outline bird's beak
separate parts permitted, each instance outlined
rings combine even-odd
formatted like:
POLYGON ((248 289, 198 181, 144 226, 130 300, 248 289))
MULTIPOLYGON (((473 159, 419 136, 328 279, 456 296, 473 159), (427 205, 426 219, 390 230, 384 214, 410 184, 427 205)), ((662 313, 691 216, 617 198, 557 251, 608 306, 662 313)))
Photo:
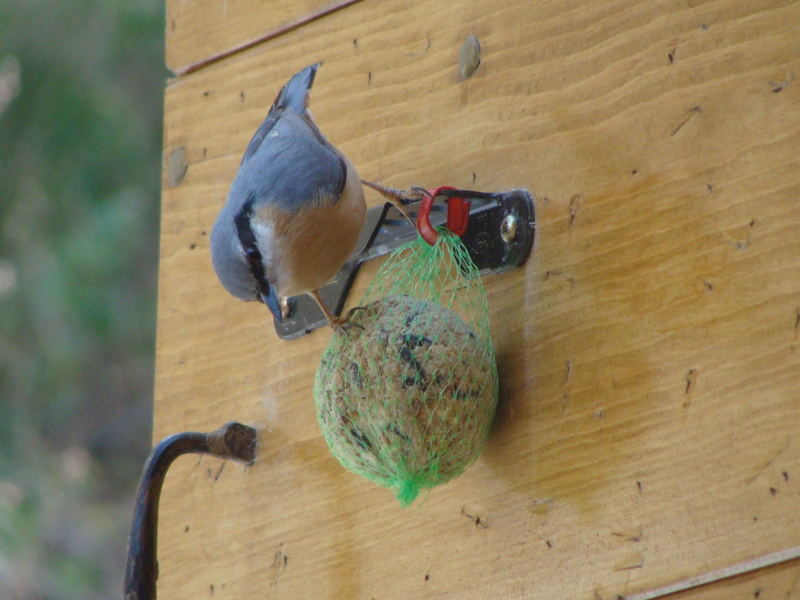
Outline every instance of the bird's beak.
POLYGON ((261 293, 260 297, 263 303, 269 308, 276 320, 280 323, 283 319, 279 299, 275 292, 273 287, 270 287, 268 294, 261 293))

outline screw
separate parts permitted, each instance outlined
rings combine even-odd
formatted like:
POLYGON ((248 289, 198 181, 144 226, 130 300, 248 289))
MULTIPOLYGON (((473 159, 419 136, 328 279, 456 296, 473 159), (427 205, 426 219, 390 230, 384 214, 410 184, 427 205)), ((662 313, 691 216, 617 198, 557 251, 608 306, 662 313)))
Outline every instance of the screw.
POLYGON ((470 34, 465 40, 459 53, 458 60, 460 80, 464 80, 470 78, 477 69, 481 62, 481 48, 480 44, 475 36, 470 34))
POLYGON ((500 234, 505 243, 510 243, 514 241, 517 235, 518 229, 518 218, 514 215, 507 215, 501 223, 500 234))
POLYGON ((279 302, 281 315, 283 319, 287 319, 291 315, 294 303, 291 297, 281 297, 279 302))
POLYGON ((172 187, 178 186, 182 181, 186 173, 188 166, 186 159, 186 152, 184 147, 178 145, 170 154, 167 164, 167 182, 172 187))

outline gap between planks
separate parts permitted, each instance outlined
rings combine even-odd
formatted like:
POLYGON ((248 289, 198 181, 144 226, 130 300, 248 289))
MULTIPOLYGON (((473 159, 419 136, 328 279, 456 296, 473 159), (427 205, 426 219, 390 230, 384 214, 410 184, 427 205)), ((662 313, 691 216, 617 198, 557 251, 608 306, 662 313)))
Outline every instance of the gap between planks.
POLYGON ((216 63, 232 56, 250 49, 260 44, 283 35, 344 8, 357 3, 362 0, 332 0, 332 1, 296 19, 287 22, 251 40, 220 53, 191 64, 175 72, 176 77, 189 74, 216 63))
POLYGON ((680 592, 754 572, 761 569, 778 565, 800 559, 800 546, 765 555, 733 566, 732 566, 665 586, 651 591, 625 596, 625 600, 653 600, 680 592))

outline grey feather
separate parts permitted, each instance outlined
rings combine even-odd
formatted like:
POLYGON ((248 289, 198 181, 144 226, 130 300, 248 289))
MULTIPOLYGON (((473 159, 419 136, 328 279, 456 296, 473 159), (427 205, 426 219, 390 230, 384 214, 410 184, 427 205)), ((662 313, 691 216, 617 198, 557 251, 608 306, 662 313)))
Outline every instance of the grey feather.
POLYGON ((257 299, 258 285, 243 254, 239 245, 234 223, 235 209, 227 203, 218 216, 211 231, 210 240, 211 257, 214 269, 220 281, 229 293, 240 300, 251 301, 257 299))
POLYGON ((272 129, 283 113, 284 109, 291 109, 300 115, 304 115, 308 107, 308 95, 313 83, 318 69, 321 63, 316 63, 305 68, 293 76, 279 92, 267 115, 253 136, 243 156, 242 164, 257 150, 264 139, 272 129))
POLYGON ((273 203, 285 210, 293 212, 310 202, 318 202, 322 197, 338 199, 346 183, 346 165, 339 155, 335 153, 330 145, 320 143, 312 134, 312 125, 292 111, 286 111, 281 117, 265 140, 256 151, 240 168, 230 190, 228 201, 240 206, 252 193, 256 198, 257 204, 273 203))

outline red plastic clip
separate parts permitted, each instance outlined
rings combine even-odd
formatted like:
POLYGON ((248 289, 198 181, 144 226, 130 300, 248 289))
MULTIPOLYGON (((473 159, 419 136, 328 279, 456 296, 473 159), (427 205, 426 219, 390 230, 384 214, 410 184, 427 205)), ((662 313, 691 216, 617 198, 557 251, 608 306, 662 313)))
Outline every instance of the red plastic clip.
MULTIPOLYGON (((428 191, 423 197, 417 220, 417 228, 421 236, 431 245, 435 245, 438 238, 438 234, 430 223, 430 211, 434 200, 442 190, 455 190, 456 188, 449 186, 441 186, 432 191, 428 191)), ((458 236, 463 235, 467 229, 470 207, 470 202, 461 197, 449 197, 448 202, 447 219, 446 224, 447 228, 458 236)))

